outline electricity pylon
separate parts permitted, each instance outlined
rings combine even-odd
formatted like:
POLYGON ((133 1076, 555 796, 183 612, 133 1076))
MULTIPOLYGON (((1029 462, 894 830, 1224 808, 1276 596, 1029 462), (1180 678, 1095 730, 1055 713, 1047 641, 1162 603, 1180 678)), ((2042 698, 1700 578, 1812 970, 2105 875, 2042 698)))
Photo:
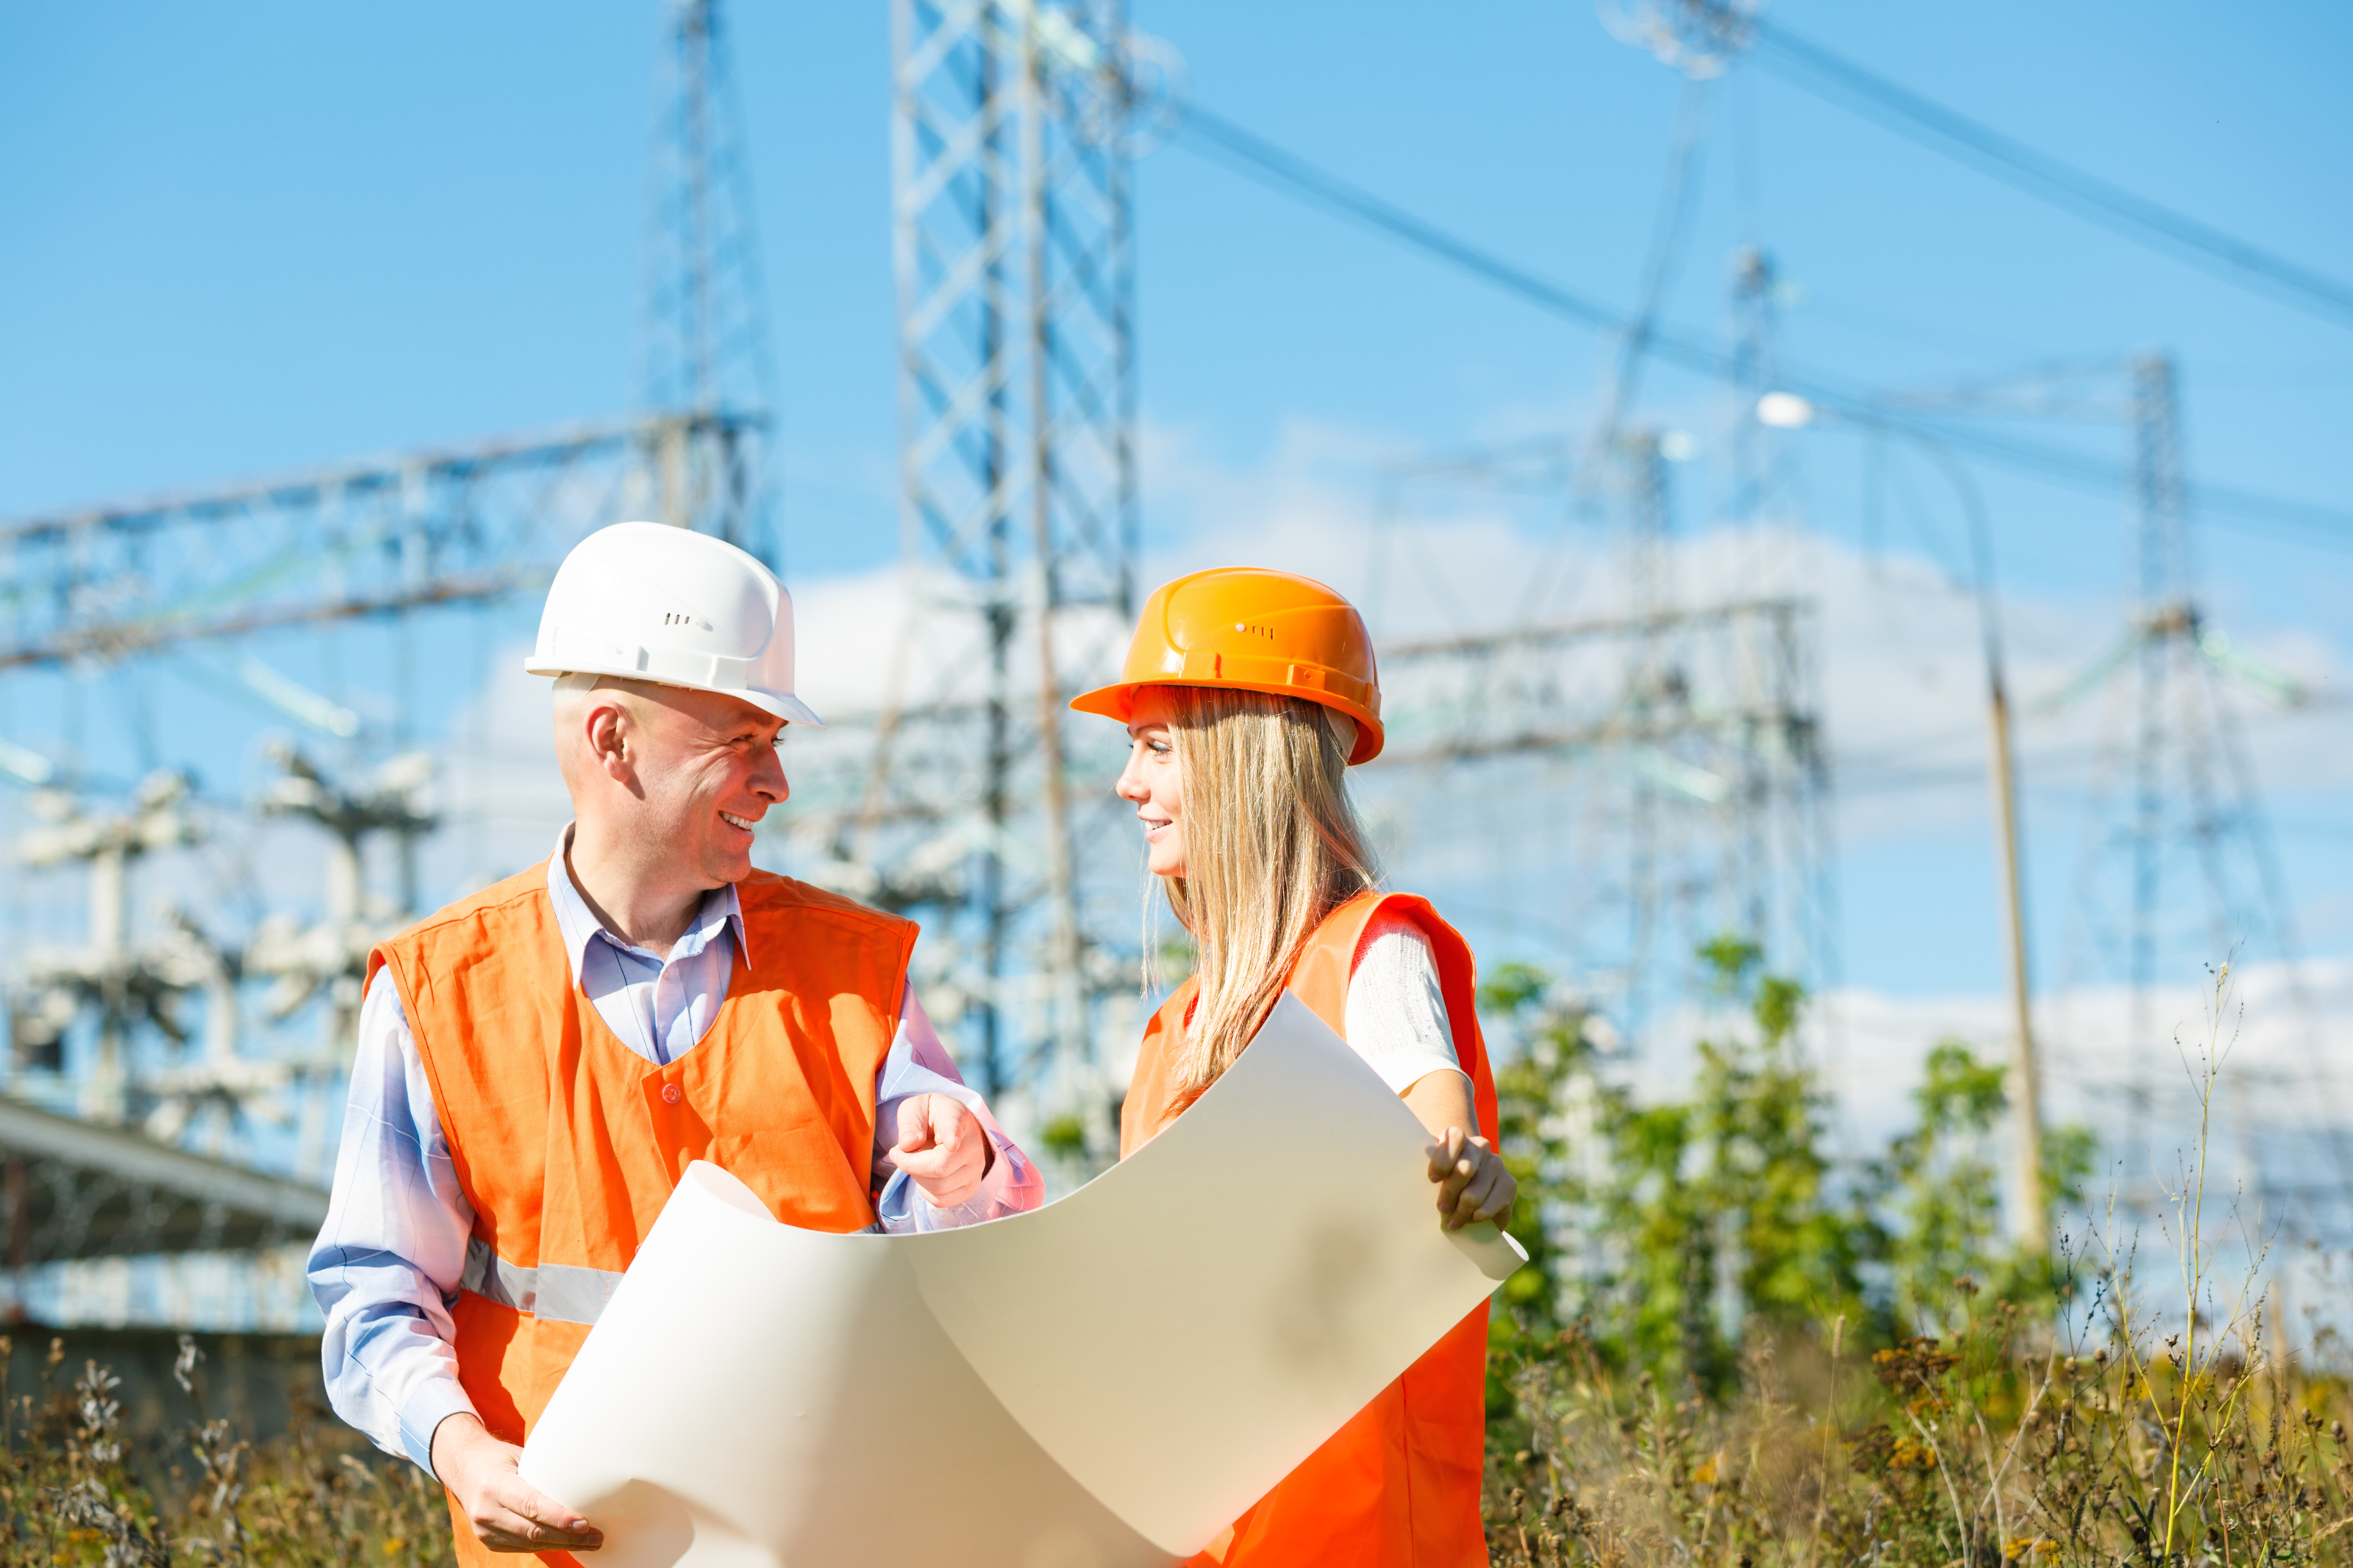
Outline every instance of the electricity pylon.
POLYGON ((1815 606, 1802 599, 1769 598, 1675 606, 1483 636, 1383 646, 1380 657, 1390 745, 1366 771, 1375 788, 1399 773, 1459 799, 1483 787, 1522 809, 1482 814, 1481 829, 1506 837, 1529 859, 1551 833, 1572 833, 1563 857, 1570 871, 1544 917, 1577 968, 1573 978, 1634 1044, 1668 1006, 1698 997, 1697 945, 1727 933, 1756 941, 1774 968, 1817 986, 1831 967, 1830 867, 1819 824, 1831 795, 1814 668, 1815 606))
MULTIPOLYGON (((487 605, 539 589, 574 541, 605 523, 647 515, 715 534, 774 560, 762 462, 769 399, 760 281, 740 125, 716 0, 674 0, 667 11, 647 245, 644 413, 529 437, 399 454, 254 480, 108 502, 0 523, 0 679, 73 666, 133 664, 289 629, 487 605)), ((35 1070, 56 1061, 75 1018, 95 1013, 100 1044, 81 1095, 85 1113, 115 1121, 142 1110, 148 1131, 169 1139, 254 1114, 282 1121, 271 1098, 290 1086, 309 1089, 297 1163, 315 1173, 325 1148, 320 1087, 348 1062, 365 949, 417 911, 413 845, 434 823, 411 797, 430 766, 413 754, 386 763, 364 788, 341 788, 296 755, 260 810, 311 817, 330 833, 324 920, 304 928, 284 915, 264 920, 242 946, 174 910, 153 942, 134 941, 122 900, 128 858, 158 847, 148 800, 121 820, 58 795, 26 850, 38 863, 90 862, 92 940, 84 948, 37 957, 12 994, 13 1037, 35 1070), (265 1060, 238 1053, 245 989, 268 983, 273 1020, 324 997, 317 1054, 265 1060), (206 997, 204 1047, 134 1082, 128 1074, 129 1030, 152 1026, 180 1045, 175 999, 190 990, 206 997), (397 900, 367 899, 359 875, 361 838, 382 832, 398 839, 402 875, 397 900)), ((343 740, 357 732, 357 719, 248 658, 247 682, 277 706, 333 710, 343 740)), ((47 776, 47 761, 12 748, 13 771, 47 776)))
POLYGON ((1130 146, 1140 102, 1120 0, 1048 5, 1015 0, 898 0, 894 7, 894 237, 900 306, 902 545, 912 596, 900 668, 937 673, 922 690, 895 689, 876 737, 862 836, 841 849, 877 864, 873 897, 937 907, 934 927, 957 952, 971 1048, 990 1088, 1033 1077, 1038 1063, 1015 1061, 1008 982, 1025 938, 1034 942, 1040 988, 1027 1036, 1035 1053, 1076 1065, 1088 1052, 1090 982, 1061 715, 1073 672, 1093 674, 1133 609, 1138 527, 1130 146), (917 808, 934 821, 912 883, 877 838, 907 725, 965 715, 976 753, 965 799, 917 808), (961 844, 961 868, 944 879, 943 842, 961 844))
MULTIPOLYGON (((1426 772, 1478 759, 1551 758, 1528 789, 1550 823, 1575 822, 1567 889, 1547 918, 1608 1020, 1637 1044, 1667 1010, 1704 994, 1697 947, 1726 934, 1756 942, 1769 966, 1819 992, 1837 984, 1836 905, 1830 825, 1831 785, 1820 715, 1815 606, 1793 593, 1794 492, 1779 432, 1759 426, 1754 407, 1774 374, 1776 273, 1767 255, 1746 246, 1733 256, 1731 307, 1737 330, 1728 538, 1741 598, 1693 604, 1676 572, 1672 460, 1690 437, 1627 422, 1613 391, 1598 441, 1504 450, 1400 470, 1442 482, 1567 489, 1577 508, 1616 491, 1615 533, 1623 563, 1620 610, 1609 618, 1382 648, 1384 689, 1402 717, 1384 761, 1426 772), (1562 472, 1559 452, 1581 447, 1591 456, 1562 472)), ((1526 831, 1490 821, 1493 834, 1526 831)))
POLYGON ((733 447, 674 439, 656 450, 658 518, 687 527, 723 504, 733 529, 721 535, 776 565, 778 548, 759 449, 774 439, 768 425, 776 399, 744 133, 723 16, 716 0, 669 0, 657 89, 646 245, 643 386, 647 408, 663 416, 728 416, 744 433, 733 447))
MULTIPOLYGON (((2054 707, 2105 687, 2109 699, 2076 894, 2099 968, 2130 986, 2125 1089, 2126 1170, 2146 1202, 2160 1174, 2147 1142, 2156 1068, 2175 1058, 2157 1004, 2158 989, 2233 958, 2281 962, 2299 1041, 2296 1094, 2332 1124, 2316 1157, 2334 1167, 2335 1181, 2288 1183, 2335 1202, 2353 1193, 2353 1162, 2342 1145, 2337 1084, 2316 1034, 2290 904, 2242 734, 2233 687, 2289 706, 2306 700, 2299 685, 2236 648, 2207 617, 2197 593, 2175 365, 2168 356, 2147 356, 2126 365, 2133 446, 2132 609, 2126 632, 2109 652, 2052 700, 2054 707)), ((2258 1139, 2242 1072, 2225 1081, 2238 1091, 2218 1112, 2237 1122, 2251 1192, 2283 1191, 2260 1155, 2287 1130, 2267 1126, 2258 1139)), ((2294 1214, 2299 1229, 2314 1224, 2310 1214, 2294 1214)))

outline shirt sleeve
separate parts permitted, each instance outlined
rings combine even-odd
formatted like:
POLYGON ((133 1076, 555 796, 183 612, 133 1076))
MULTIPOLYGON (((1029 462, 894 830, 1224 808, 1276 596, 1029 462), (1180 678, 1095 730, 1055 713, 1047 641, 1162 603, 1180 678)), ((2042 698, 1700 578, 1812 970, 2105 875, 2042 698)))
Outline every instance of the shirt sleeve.
POLYGON ((1035 1209, 1043 1202, 1043 1182, 1036 1168, 998 1126, 984 1099, 965 1084, 909 985, 892 1047, 877 1078, 873 1174, 884 1183, 876 1208, 878 1228, 893 1234, 954 1228, 1035 1209), (900 1101, 918 1093, 943 1093, 963 1103, 982 1123, 997 1155, 978 1191, 962 1204, 936 1208, 906 1174, 891 1164, 886 1152, 896 1142, 896 1109, 900 1101))
POLYGON ((1346 1042, 1400 1095, 1431 1071, 1461 1071, 1433 951, 1426 936, 1409 918, 1384 912, 1376 915, 1362 942, 1346 994, 1345 1015, 1346 1042))
POLYGON ((429 1471, 431 1435, 443 1417, 475 1408, 459 1382, 451 1315, 475 1215, 457 1179, 417 1046, 389 973, 379 971, 364 1001, 329 1215, 308 1259, 307 1278, 324 1318, 321 1364, 331 1404, 338 1415, 386 1452, 406 1457, 429 1471))

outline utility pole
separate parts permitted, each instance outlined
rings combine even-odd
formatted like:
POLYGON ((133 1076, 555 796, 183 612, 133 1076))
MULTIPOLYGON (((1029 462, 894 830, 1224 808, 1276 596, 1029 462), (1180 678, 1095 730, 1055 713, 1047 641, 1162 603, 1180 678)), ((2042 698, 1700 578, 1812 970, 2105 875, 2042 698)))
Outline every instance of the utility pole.
POLYGON ((1989 703, 1991 752, 1989 769, 2008 942, 2009 988, 2012 1016, 2009 1099, 2012 1121, 2012 1237, 2021 1251, 2034 1257, 2048 1256, 2050 1242, 2048 1199, 2042 1185, 2041 1085, 2031 1015, 2010 711, 2002 677, 1998 667, 1990 671, 1989 703))
POLYGON ((2012 727, 1990 523, 1980 489, 1970 472, 1940 443, 1924 436, 1914 439, 1943 467, 1958 494, 1966 518, 1971 554, 1971 590, 1978 618, 1988 695, 1989 774, 1997 859, 1998 893, 2003 903, 2008 985, 2011 1021, 2007 1093, 2010 1112, 2011 1151, 2010 1230, 2014 1244, 2024 1256, 2048 1258, 2051 1245, 2049 1202, 2042 1177, 2042 1082, 2031 1009, 2031 985, 2023 890, 2021 830, 2017 795, 2012 727))
POLYGON ((2011 1237, 2022 1255, 2047 1258, 2051 1244, 2049 1200, 2042 1180, 2042 1085, 2031 1011, 2021 843, 2005 657, 1995 584, 1990 525, 1974 479, 1940 447, 1932 447, 1953 477, 1968 514, 1973 560, 1973 589, 1978 613, 1988 684, 1989 763, 2000 894, 2004 904, 2010 1001, 2012 1014, 2008 1091, 2011 1119, 2011 1237))

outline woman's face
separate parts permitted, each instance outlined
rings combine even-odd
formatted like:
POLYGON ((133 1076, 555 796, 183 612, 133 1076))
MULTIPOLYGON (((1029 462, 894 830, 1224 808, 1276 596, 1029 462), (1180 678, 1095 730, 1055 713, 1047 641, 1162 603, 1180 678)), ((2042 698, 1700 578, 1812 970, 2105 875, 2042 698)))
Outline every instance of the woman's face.
POLYGON ((1186 876, 1181 769, 1170 735, 1170 705, 1166 689, 1146 687, 1135 699, 1129 725, 1132 752, 1114 789, 1120 797, 1135 804, 1146 842, 1149 871, 1161 877, 1186 876))

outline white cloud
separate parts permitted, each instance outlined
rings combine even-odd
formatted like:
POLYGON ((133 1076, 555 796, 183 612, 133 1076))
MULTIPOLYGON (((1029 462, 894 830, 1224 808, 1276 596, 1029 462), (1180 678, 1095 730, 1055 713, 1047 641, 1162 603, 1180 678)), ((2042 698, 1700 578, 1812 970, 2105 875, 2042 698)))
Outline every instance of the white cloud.
MULTIPOLYGON (((1398 446, 1358 432, 1291 420, 1262 464, 1243 471, 1221 467, 1185 430, 1148 430, 1143 451, 1160 542, 1146 563, 1145 582, 1220 563, 1261 564, 1318 576, 1359 601, 1383 641, 1492 633, 1529 617, 1549 624, 1626 613, 1625 561, 1608 526, 1574 516, 1556 495, 1534 502, 1469 488, 1384 487, 1380 476, 1398 446)), ((1921 555, 1898 551, 1870 557, 1830 537, 1788 527, 1712 528, 1686 527, 1672 551, 1669 573, 1685 604, 1790 592, 1818 602, 1821 700, 1836 768, 1860 787, 1841 803, 1841 840, 1852 844, 1983 818, 1986 732, 1983 645, 1974 600, 1921 555), (1914 787, 1892 800, 1878 788, 1901 776, 1914 787), (1922 774, 1947 779, 1943 789, 1921 792, 1922 774)), ((2098 740, 2104 699, 2095 691, 2055 711, 2048 702, 2115 647, 2126 629, 2124 608, 2114 595, 2060 597, 2011 591, 2000 605, 2021 770, 2029 788, 2082 788, 2098 740)), ((2284 710, 2246 681, 2223 681, 2247 735, 2254 777, 2314 791, 2353 784, 2353 748, 2325 709, 2284 710)), ((2346 688, 2348 651, 2318 628, 2272 627, 2258 635, 2229 627, 2233 643, 2324 699, 2346 688)), ((1611 518, 1623 510, 1615 498, 1601 498, 1611 518)))
MULTIPOLYGON (((1154 528, 1141 585, 1199 566, 1250 562, 1320 576, 1364 603, 1384 641, 1491 631, 1540 605, 1548 621, 1609 616, 1624 606, 1624 563, 1605 528, 1566 513, 1557 500, 1400 487, 1386 498, 1375 477, 1395 444, 1343 427, 1290 421, 1262 463, 1223 465, 1187 430, 1147 426, 1143 439, 1154 528)), ((1822 606, 1818 665, 1836 774, 1856 786, 1839 799, 1838 842, 1894 849, 1984 823, 1983 672, 1974 606, 1916 554, 1872 559, 1831 539, 1788 531, 1691 529, 1672 547, 1670 573, 1688 598, 1784 590, 1813 595, 1822 606), (1934 787, 1869 787, 1926 776, 1934 787)), ((843 730, 791 738, 786 760, 809 795, 784 818, 818 803, 827 769, 864 744, 859 721, 889 702, 979 691, 986 654, 970 615, 908 619, 908 576, 897 568, 795 579, 800 694, 843 730)), ((540 859, 569 814, 548 745, 548 684, 521 672, 521 647, 501 647, 443 735, 438 799, 447 825, 422 855, 427 896, 448 897, 540 859)), ((1437 783, 1375 803, 1402 878, 1473 889, 1504 859, 1516 876, 1572 889, 1574 836, 1546 831, 1542 819, 1573 764, 1548 764, 1489 789, 1437 783)), ((2115 603, 2013 593, 2003 605, 2026 779, 2034 791, 2078 789, 2096 729, 2096 701, 2045 716, 2034 708, 2113 644, 2120 618, 2115 603)), ((2001 1003, 1990 994, 1897 996, 1859 986, 1832 998, 1829 1062, 1849 1121, 1859 1129, 1892 1126, 1926 1045, 1949 1031, 1993 1048, 2005 1037, 2001 1003)), ((2091 1089, 2122 1079, 2126 1004, 2120 993, 2077 991, 2043 1005, 2053 1104, 2061 1113, 2115 1119, 2114 1100, 2091 1089)), ((2256 774, 2316 791, 2353 784, 2353 752, 2338 724, 2294 718, 2249 724, 2256 774)), ((236 852, 266 902, 314 900, 319 875, 316 837, 285 826, 250 834, 236 852)), ((2293 1085, 2310 1052, 2291 1044, 2270 970, 2249 969, 2250 1028, 2239 1058, 2253 1084, 2293 1085)), ((2290 627, 2239 638, 2265 660, 2324 692, 2343 689, 2346 654, 2327 629, 2290 627)), ((1070 679, 1109 671, 1125 637, 1105 616, 1074 612, 1057 626, 1058 661, 1070 679)), ((1123 857, 1092 869, 1094 906, 1124 940, 1134 923, 1136 871, 1123 857)), ((2332 1042, 2353 1027, 2353 982, 2340 964, 2315 966, 2316 1015, 2332 1042)), ((2326 1096, 2264 1088, 2260 1103, 2290 1122, 2334 1119, 2326 1096)), ((1106 727, 1074 719, 1068 732, 1079 750, 1117 744, 1106 727)), ((1010 651, 1017 689, 1032 679, 1038 651, 1026 633, 1010 651)), ((2169 1016, 2194 1017, 2193 994, 2179 991, 2162 1003, 2169 1016)), ((1606 705, 1614 677, 1597 666, 1592 701, 1606 705)), ((79 896, 54 900, 60 920, 79 924, 79 896)), ((2179 1077, 2160 1060, 2148 1075, 2160 1088, 2179 1077)), ((154 886, 199 887, 158 872, 154 886)))

